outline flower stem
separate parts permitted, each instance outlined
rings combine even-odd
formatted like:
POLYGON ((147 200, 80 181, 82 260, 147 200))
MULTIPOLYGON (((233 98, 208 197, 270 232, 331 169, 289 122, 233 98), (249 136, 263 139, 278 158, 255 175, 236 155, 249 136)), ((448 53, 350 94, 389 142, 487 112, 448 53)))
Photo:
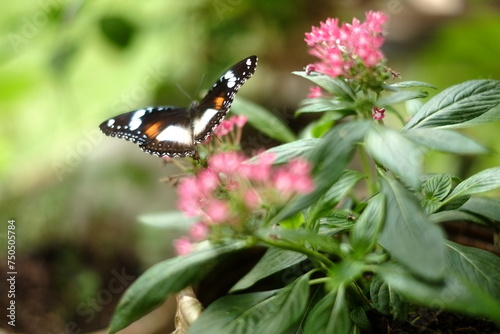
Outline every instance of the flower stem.
POLYGON ((373 173, 372 169, 370 168, 370 164, 367 157, 366 153, 362 147, 358 146, 358 150, 361 163, 364 173, 367 177, 366 182, 371 195, 372 194, 373 194, 377 191, 373 173))
POLYGON ((269 238, 264 238, 260 236, 255 236, 258 240, 267 245, 282 249, 289 250, 296 252, 301 253, 307 256, 311 260, 317 264, 320 269, 325 270, 330 269, 335 266, 335 263, 329 259, 329 258, 322 254, 301 246, 290 241, 283 239, 278 240, 269 238))

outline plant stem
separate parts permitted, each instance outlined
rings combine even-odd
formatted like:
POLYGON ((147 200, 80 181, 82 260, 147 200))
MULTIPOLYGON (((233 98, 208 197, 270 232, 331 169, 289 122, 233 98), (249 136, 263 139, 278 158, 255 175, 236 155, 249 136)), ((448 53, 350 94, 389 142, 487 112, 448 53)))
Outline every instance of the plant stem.
POLYGON ((274 239, 259 237, 261 236, 255 236, 258 240, 270 246, 277 247, 277 248, 289 250, 303 254, 313 261, 318 261, 321 265, 322 269, 327 270, 334 267, 336 264, 327 257, 322 254, 301 246, 299 245, 283 239, 279 239, 283 242, 278 241, 274 239))
POLYGON ((364 173, 367 177, 366 183, 368 188, 370 192, 370 194, 374 194, 377 191, 373 174, 366 153, 362 147, 358 146, 358 150, 361 163, 364 173))

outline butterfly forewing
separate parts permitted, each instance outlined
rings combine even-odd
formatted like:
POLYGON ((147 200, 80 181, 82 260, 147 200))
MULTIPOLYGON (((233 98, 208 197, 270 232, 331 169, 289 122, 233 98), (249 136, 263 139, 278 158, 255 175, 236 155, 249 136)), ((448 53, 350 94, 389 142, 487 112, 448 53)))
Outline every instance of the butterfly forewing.
POLYGON ((257 63, 257 56, 251 56, 236 64, 222 75, 199 104, 195 103, 189 109, 174 107, 151 107, 135 110, 112 118, 102 123, 99 127, 106 135, 125 139, 137 143, 145 152, 162 157, 182 157, 195 155, 195 144, 203 142, 221 122, 228 112, 235 95, 238 90, 245 81, 254 74, 257 63))
POLYGON ((189 113, 185 108, 169 107, 149 107, 136 110, 117 116, 106 121, 100 125, 100 129, 107 135, 125 139, 137 143, 145 152, 159 156, 167 156, 171 157, 191 155, 194 154, 194 141, 191 129, 189 113))
POLYGON ((242 84, 254 74, 257 64, 257 56, 250 56, 235 65, 225 72, 211 88, 207 94, 193 112, 193 130, 196 143, 204 142, 211 133, 222 121, 227 114, 230 108, 235 96, 242 84))

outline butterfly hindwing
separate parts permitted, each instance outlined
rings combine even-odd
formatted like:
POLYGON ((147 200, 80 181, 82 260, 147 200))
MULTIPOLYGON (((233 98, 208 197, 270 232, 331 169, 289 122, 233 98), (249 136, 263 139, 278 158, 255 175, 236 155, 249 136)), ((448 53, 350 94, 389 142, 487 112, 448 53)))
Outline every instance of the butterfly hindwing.
POLYGON ((109 136, 121 138, 137 143, 144 152, 162 157, 180 157, 191 156, 195 154, 195 145, 205 141, 208 137, 222 121, 227 114, 235 95, 243 83, 254 74, 257 63, 257 56, 250 56, 227 70, 212 87, 200 103, 193 103, 189 109, 174 107, 151 107, 139 109, 116 116, 102 123, 100 127, 103 133, 109 136))
POLYGON ((212 132, 222 121, 227 114, 230 108, 235 96, 242 84, 254 74, 257 64, 257 56, 251 56, 236 64, 224 73, 212 87, 194 111, 193 120, 193 130, 196 143, 204 142, 212 132))

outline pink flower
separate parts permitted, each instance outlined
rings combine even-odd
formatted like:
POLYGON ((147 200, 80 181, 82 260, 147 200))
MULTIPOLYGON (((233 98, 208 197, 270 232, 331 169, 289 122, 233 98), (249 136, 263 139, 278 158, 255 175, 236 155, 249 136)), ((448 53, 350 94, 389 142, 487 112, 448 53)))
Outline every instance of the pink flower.
POLYGON ((208 234, 213 230, 213 238, 222 238, 228 233, 240 233, 247 230, 243 224, 254 224, 271 208, 276 205, 282 205, 296 194, 307 193, 314 189, 314 184, 310 177, 311 167, 308 161, 299 159, 278 166, 274 166, 276 155, 271 153, 260 153, 253 163, 246 162, 246 158, 241 152, 225 152, 213 155, 209 160, 207 168, 199 172, 196 176, 188 177, 182 180, 178 188, 179 199, 178 204, 179 209, 189 216, 199 216, 202 220, 190 227, 188 239, 179 239, 175 244, 179 254, 188 252, 192 246, 189 242, 207 239, 208 234), (224 228, 218 228, 214 225, 222 225, 224 228))
POLYGON ((223 201, 214 199, 204 208, 204 211, 208 217, 211 221, 211 222, 216 224, 225 222, 228 220, 229 216, 229 208, 228 203, 223 201))
POLYGON ((240 185, 236 180, 229 180, 226 185, 225 188, 230 191, 235 191, 239 189, 240 185))
POLYGON ((294 179, 293 174, 290 173, 283 167, 276 171, 274 175, 273 180, 274 186, 278 191, 286 194, 289 195, 293 193, 295 189, 294 186, 294 179))
POLYGON ((197 179, 197 191, 200 192, 205 195, 215 190, 220 183, 218 178, 215 172, 211 169, 207 168, 208 169, 203 170, 198 174, 197 179))
POLYGON ((258 155, 257 161, 252 163, 243 163, 240 170, 243 176, 253 181, 258 181, 263 182, 269 179, 270 177, 272 165, 275 159, 275 155, 271 153, 263 153, 258 155))
POLYGON ((318 98, 322 96, 322 91, 321 87, 317 86, 313 86, 315 87, 310 87, 309 94, 306 96, 309 98, 318 98))
POLYGON ((382 120, 385 116, 385 108, 382 108, 380 109, 376 107, 374 107, 372 112, 372 116, 374 120, 382 120))
POLYGON ((236 171, 241 165, 245 158, 244 156, 236 152, 222 152, 211 157, 208 162, 209 167, 213 169, 215 172, 219 173, 230 174, 236 171))
POLYGON ((315 66, 314 64, 309 64, 305 67, 305 71, 307 75, 309 75, 313 72, 316 71, 315 66))
POLYGON ((179 197, 177 205, 180 210, 184 212, 188 216, 193 216, 198 215, 201 211, 201 207, 203 203, 203 198, 200 193, 199 188, 198 180, 193 177, 189 177, 182 180, 178 187, 178 197, 179 197))
POLYGON ((310 54, 318 58, 320 62, 314 64, 315 71, 321 73, 329 75, 333 77, 342 76, 349 78, 353 76, 352 70, 359 62, 366 67, 373 67, 379 63, 384 57, 380 49, 384 41, 382 34, 383 30, 383 26, 388 17, 382 12, 370 12, 366 13, 366 21, 361 23, 358 19, 353 19, 351 24, 343 23, 340 27, 338 20, 329 18, 324 22, 320 22, 320 27, 312 27, 311 33, 305 33, 305 40, 310 49, 310 54))
POLYGON ((234 123, 237 127, 242 128, 246 123, 248 119, 246 116, 238 115, 232 117, 234 123))
POLYGON ((226 120, 223 120, 219 126, 215 129, 214 134, 219 137, 224 136, 231 132, 233 130, 234 126, 234 124, 232 120, 230 119, 226 120))
POLYGON ((246 191, 243 196, 244 201, 247 207, 251 209, 256 209, 260 204, 261 199, 260 198, 258 194, 257 194, 255 190, 250 189, 246 191))
POLYGON ((186 255, 190 253, 193 249, 193 245, 189 238, 187 237, 181 237, 181 238, 174 240, 173 243, 174 248, 177 255, 186 255))
POLYGON ((308 161, 299 159, 297 159, 283 166, 275 172, 273 180, 275 188, 282 192, 289 194, 297 193, 304 194, 311 192, 314 188, 314 184, 309 175, 310 175, 311 167, 308 161))
POLYGON ((302 176, 300 177, 295 178, 294 189, 297 193, 303 194, 307 194, 313 191, 315 187, 313 181, 307 176, 302 176))
POLYGON ((307 176, 309 175, 311 171, 311 167, 310 163, 306 160, 302 159, 295 159, 297 160, 292 160, 288 165, 289 171, 293 174, 299 176, 307 176))
POLYGON ((245 125, 247 121, 247 117, 240 115, 236 115, 226 120, 223 120, 219 126, 216 129, 214 133, 218 136, 224 136, 230 133, 234 128, 234 126, 241 128, 245 125))
POLYGON ((209 231, 209 227, 203 222, 198 222, 194 224, 189 228, 189 235, 193 241, 201 241, 206 239, 208 235, 209 231))

